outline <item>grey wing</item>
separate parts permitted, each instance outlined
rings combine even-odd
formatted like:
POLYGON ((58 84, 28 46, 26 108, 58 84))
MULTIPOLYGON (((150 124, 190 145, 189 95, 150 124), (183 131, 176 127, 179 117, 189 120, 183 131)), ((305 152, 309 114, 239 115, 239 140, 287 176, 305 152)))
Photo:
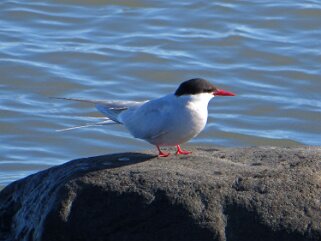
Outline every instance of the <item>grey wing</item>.
POLYGON ((169 115, 169 106, 166 100, 162 100, 158 99, 156 104, 154 100, 148 102, 138 107, 130 108, 119 115, 120 121, 124 124, 134 137, 146 140, 152 142, 153 139, 158 138, 163 135, 167 133, 167 129, 166 129, 168 121, 169 115))

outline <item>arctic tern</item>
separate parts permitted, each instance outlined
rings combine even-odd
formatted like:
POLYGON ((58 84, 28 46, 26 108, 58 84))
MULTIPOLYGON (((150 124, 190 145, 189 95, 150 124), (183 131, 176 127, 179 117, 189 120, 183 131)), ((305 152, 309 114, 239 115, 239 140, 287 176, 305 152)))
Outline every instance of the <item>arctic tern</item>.
MULTIPOLYGON (((220 89, 213 85, 207 80, 199 78, 194 78, 181 83, 175 92, 153 100, 140 102, 132 101, 112 101, 90 100, 57 97, 57 99, 61 99, 88 102, 95 104, 97 109, 108 118, 104 121, 92 125, 102 125, 106 123, 114 123, 123 124, 128 130, 132 136, 146 141, 156 146, 159 152, 158 157, 166 157, 170 154, 160 150, 160 146, 177 146, 176 155, 182 154, 185 155, 192 153, 181 149, 180 144, 184 143, 196 136, 203 130, 206 124, 208 115, 208 104, 211 99, 216 96, 234 96, 234 93, 220 89)), ((90 125, 81 126, 65 129, 66 130, 90 126, 90 125)))

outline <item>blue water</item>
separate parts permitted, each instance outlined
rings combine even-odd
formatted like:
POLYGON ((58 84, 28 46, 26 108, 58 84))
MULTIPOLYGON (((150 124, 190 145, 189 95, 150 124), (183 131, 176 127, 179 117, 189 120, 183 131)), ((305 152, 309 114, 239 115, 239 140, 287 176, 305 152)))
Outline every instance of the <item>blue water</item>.
POLYGON ((199 77, 206 78, 219 87, 235 92, 238 96, 231 98, 216 98, 210 103, 208 124, 205 130, 188 144, 193 145, 242 146, 263 145, 290 146, 302 144, 309 145, 320 145, 321 121, 321 1, 315 1, 250 1, 141 1, 108 1, 94 0, 42 1, 2 0, 0 4, 0 129, 0 187, 39 170, 77 158, 116 152, 141 151, 154 148, 145 142, 134 139, 120 126, 96 127, 60 133, 54 130, 99 121, 101 116, 91 105, 65 102, 48 98, 50 96, 59 96, 98 99, 141 100, 156 98, 175 90, 179 83, 190 78, 199 77))

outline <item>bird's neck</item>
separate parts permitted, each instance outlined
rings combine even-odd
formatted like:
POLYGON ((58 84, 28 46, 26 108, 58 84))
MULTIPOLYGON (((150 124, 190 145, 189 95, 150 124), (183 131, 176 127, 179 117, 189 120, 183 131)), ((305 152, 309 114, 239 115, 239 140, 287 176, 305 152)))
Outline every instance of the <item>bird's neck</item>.
POLYGON ((208 104, 210 100, 214 97, 212 94, 207 93, 203 93, 201 94, 189 95, 177 97, 180 98, 181 98, 182 103, 186 104, 187 105, 191 105, 201 109, 207 109, 208 104))

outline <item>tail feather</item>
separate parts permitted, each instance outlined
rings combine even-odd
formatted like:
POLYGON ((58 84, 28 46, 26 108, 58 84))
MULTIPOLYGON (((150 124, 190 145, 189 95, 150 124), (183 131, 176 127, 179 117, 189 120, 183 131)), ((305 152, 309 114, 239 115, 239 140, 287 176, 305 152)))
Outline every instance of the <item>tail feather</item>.
POLYGON ((74 101, 83 102, 95 104, 102 103, 104 103, 104 101, 100 100, 91 100, 83 99, 73 98, 57 97, 48 97, 54 99, 67 100, 74 101))
MULTIPOLYGON (((52 98, 57 99, 74 101, 90 103, 95 104, 97 109, 98 110, 103 114, 113 121, 119 124, 121 124, 121 123, 118 119, 118 114, 124 110, 128 109, 128 107, 125 107, 118 103, 117 105, 115 101, 91 100, 74 98, 58 97, 49 97, 52 98)), ((124 102, 127 103, 132 103, 130 102, 124 102)), ((79 127, 75 127, 74 129, 78 128, 79 127)), ((68 130, 71 128, 67 128, 68 130)))
POLYGON ((96 106, 97 110, 101 112, 101 113, 105 115, 112 120, 117 123, 122 124, 118 118, 119 114, 123 111, 129 109, 126 107, 121 107, 123 108, 117 107, 119 108, 113 108, 109 107, 104 104, 96 104, 96 106))
POLYGON ((98 110, 103 114, 113 121, 117 123, 122 124, 118 117, 121 112, 126 110, 131 107, 136 107, 140 106, 146 102, 147 101, 136 102, 138 101, 116 101, 96 100, 91 100, 74 98, 56 97, 49 97, 52 98, 57 99, 74 101, 83 102, 94 104, 96 105, 97 110, 98 110))
POLYGON ((109 119, 107 119, 107 120, 95 123, 90 123, 83 125, 77 126, 61 129, 56 130, 57 132, 61 132, 77 129, 89 127, 94 126, 99 126, 113 124, 118 124, 113 121, 109 119))

